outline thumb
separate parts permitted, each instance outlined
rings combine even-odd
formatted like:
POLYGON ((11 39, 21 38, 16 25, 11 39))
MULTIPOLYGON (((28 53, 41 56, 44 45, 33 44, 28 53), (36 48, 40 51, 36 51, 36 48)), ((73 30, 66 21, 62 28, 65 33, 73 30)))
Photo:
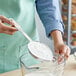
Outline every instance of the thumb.
POLYGON ((18 29, 15 29, 17 28, 10 26, 6 26, 4 23, 3 25, 3 30, 8 31, 18 31, 18 29))

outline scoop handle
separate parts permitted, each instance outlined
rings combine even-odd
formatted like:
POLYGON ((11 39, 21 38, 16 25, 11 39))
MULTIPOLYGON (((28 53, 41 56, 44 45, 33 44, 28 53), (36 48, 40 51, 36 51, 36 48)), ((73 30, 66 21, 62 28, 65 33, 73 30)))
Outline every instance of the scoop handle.
POLYGON ((21 29, 19 29, 20 32, 31 42, 32 42, 32 39, 21 29))
POLYGON ((27 38, 30 42, 33 41, 23 30, 21 26, 18 24, 12 19, 10 20, 13 22, 15 27, 27 38))

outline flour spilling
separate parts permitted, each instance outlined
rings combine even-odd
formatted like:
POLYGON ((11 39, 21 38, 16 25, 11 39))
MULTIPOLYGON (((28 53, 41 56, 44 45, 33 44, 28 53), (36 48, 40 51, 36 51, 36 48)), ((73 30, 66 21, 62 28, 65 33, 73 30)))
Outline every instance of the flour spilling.
POLYGON ((53 56, 52 52, 50 48, 44 44, 39 42, 33 42, 35 41, 31 42, 28 44, 29 51, 36 57, 43 60, 50 61, 52 60, 53 56))

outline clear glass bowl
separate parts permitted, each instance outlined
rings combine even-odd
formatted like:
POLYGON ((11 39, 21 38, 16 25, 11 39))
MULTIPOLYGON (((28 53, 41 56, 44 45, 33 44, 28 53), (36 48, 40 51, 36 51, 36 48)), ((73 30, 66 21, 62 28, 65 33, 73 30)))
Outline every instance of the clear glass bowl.
POLYGON ((21 68, 22 68, 22 76, 63 76, 63 73, 64 73, 64 66, 65 66, 65 61, 62 62, 62 63, 58 64, 58 62, 57 59, 55 59, 51 61, 41 61, 41 63, 40 64, 34 65, 34 66, 28 67, 21 61, 21 59, 20 59, 20 62, 21 62, 21 68), (23 74, 24 69, 25 69, 25 74, 23 74), (23 68, 22 67, 23 66, 23 68), (23 69, 23 68, 25 68, 23 69))

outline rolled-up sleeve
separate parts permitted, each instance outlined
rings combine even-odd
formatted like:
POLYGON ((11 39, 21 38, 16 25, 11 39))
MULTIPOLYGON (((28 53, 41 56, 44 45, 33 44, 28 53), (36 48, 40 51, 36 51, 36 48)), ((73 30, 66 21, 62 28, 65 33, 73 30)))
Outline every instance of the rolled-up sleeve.
POLYGON ((44 26, 46 31, 46 35, 49 37, 51 32, 54 30, 58 30, 62 32, 63 34, 64 32, 64 26, 61 16, 59 5, 59 0, 36 0, 36 8, 40 18, 44 26))

